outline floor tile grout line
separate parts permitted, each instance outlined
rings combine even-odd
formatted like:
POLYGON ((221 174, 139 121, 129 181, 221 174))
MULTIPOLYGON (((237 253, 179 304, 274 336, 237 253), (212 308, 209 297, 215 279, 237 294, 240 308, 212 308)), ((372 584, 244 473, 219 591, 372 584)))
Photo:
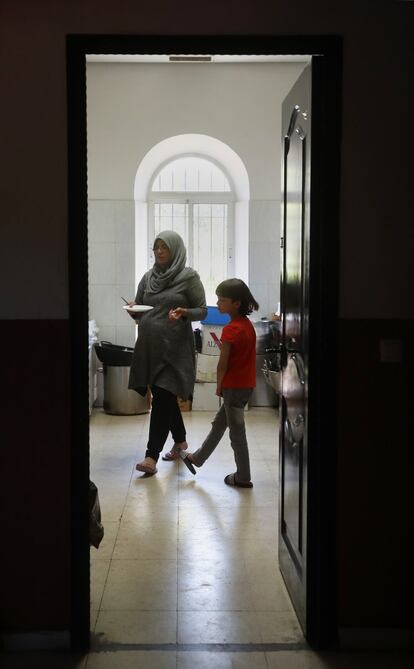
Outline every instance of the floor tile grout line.
POLYGON ((95 633, 96 627, 101 610, 102 603, 109 576, 109 574, 112 562, 117 540, 119 533, 123 515, 128 497, 128 493, 130 489, 134 471, 134 469, 132 469, 129 481, 127 487, 127 491, 125 497, 124 502, 120 516, 118 520, 118 526, 112 549, 109 559, 109 563, 101 595, 99 602, 95 623, 94 623, 92 632, 95 633))
MULTIPOLYGON (((176 498, 177 510, 177 578, 176 582, 177 588, 176 611, 176 632, 175 637, 176 643, 178 646, 179 638, 179 560, 180 548, 179 544, 180 538, 180 495, 181 495, 180 488, 180 483, 179 466, 177 466, 176 469, 177 494, 176 498)), ((175 665, 176 669, 178 669, 178 654, 176 654, 175 659, 175 665)), ((178 465, 181 463, 177 463, 178 465)))
MULTIPOLYGON (((102 609, 102 603, 109 576, 110 571, 113 560, 113 556, 115 549, 125 508, 127 503, 128 497, 132 482, 135 469, 133 464, 132 467, 128 483, 126 488, 126 492, 122 509, 120 516, 116 522, 118 523, 118 526, 112 549, 109 559, 109 563, 103 587, 101 596, 99 600, 99 604, 97 609, 97 613, 95 622, 93 626, 93 633, 95 633, 96 627, 100 613, 102 609)), ((91 431, 91 423, 89 423, 89 436, 91 431)), ((88 457, 91 458, 91 450, 88 457)), ((90 441, 90 435, 89 438, 90 441)))
POLYGON ((309 646, 306 642, 261 642, 259 643, 193 643, 150 643, 146 644, 138 643, 104 643, 98 646, 91 647, 90 653, 99 653, 123 651, 150 651, 155 652, 164 651, 187 652, 208 652, 229 653, 278 652, 311 650, 309 646))
MULTIPOLYGON (((176 467, 176 489, 177 519, 176 532, 177 540, 176 547, 177 545, 176 560, 176 626, 175 635, 176 643, 178 643, 179 625, 178 616, 178 612, 179 582, 178 584, 179 576, 179 534, 180 512, 180 496, 179 473, 179 469, 180 468, 176 467)), ((178 665, 178 659, 176 655, 176 669, 177 669, 178 665)), ((174 461, 173 465, 177 464, 174 461)))
MULTIPOLYGON (((176 557, 177 563, 177 599, 175 608, 177 613, 176 630, 176 641, 178 644, 178 633, 179 629, 178 618, 179 607, 178 566, 180 551, 179 539, 181 523, 183 519, 183 511, 185 504, 181 510, 181 499, 185 500, 184 488, 180 485, 182 477, 181 463, 177 463, 179 464, 174 473, 176 484, 176 506, 175 523, 176 521, 177 541, 176 557)), ((110 555, 108 571, 106 577, 103 592, 99 603, 98 614, 102 611, 102 603, 104 594, 108 581, 110 568, 115 564, 114 553, 119 537, 120 523, 123 519, 129 492, 131 488, 133 477, 133 470, 129 476, 129 480, 122 483, 122 488, 127 482, 127 490, 119 520, 113 547, 110 555)), ((262 460, 265 470, 269 472, 274 463, 266 461, 265 453, 267 449, 262 450, 261 445, 262 440, 260 435, 253 437, 255 447, 259 453, 257 461, 262 460)), ((261 506, 265 510, 268 508, 272 508, 273 504, 269 504, 263 499, 261 506)), ((256 613, 256 606, 252 605, 249 611, 256 613)), ((267 434, 264 440, 269 441, 267 434)), ((254 509, 257 509, 257 505, 255 505, 254 509)), ((263 633, 261 637, 263 640, 263 633)))

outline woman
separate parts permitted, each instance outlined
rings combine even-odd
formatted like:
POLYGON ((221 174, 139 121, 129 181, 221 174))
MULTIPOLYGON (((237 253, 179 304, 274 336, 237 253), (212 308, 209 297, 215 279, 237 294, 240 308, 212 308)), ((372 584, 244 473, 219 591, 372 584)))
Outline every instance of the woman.
MULTIPOLYGON (((194 339, 191 322, 204 319, 207 313, 204 288, 196 271, 186 267, 186 250, 182 238, 174 231, 168 230, 159 233, 154 243, 155 264, 143 277, 139 283, 134 304, 150 305, 154 308, 139 316, 139 329, 130 372, 129 387, 144 395, 150 385, 153 398, 148 443, 144 459, 135 466, 137 470, 152 475, 157 472, 156 464, 170 430, 175 443, 167 459, 172 459, 179 450, 187 448, 185 427, 177 401, 177 395, 186 401, 192 395, 195 381, 195 364, 194 339)), ((137 313, 130 312, 134 318, 137 313)))

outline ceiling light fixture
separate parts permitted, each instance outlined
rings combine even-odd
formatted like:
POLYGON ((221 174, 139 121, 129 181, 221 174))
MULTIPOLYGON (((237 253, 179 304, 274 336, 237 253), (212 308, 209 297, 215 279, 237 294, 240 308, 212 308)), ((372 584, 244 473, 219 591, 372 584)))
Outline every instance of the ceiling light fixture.
POLYGON ((189 63, 202 62, 212 62, 212 56, 169 56, 169 62, 185 62, 189 63))

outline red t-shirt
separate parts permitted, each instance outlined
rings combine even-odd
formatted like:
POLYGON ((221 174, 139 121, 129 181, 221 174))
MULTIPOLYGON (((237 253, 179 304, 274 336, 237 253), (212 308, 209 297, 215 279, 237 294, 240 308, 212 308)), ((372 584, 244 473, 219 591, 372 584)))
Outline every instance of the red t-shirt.
POLYGON ((224 327, 222 332, 221 341, 230 343, 231 345, 228 367, 222 383, 222 388, 252 388, 256 386, 256 332, 250 320, 244 316, 232 321, 224 327))

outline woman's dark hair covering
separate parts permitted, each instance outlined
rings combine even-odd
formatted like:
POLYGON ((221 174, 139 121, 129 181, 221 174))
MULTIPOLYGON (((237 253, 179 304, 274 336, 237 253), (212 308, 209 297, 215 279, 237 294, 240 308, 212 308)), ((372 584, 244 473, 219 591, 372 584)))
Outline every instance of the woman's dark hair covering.
POLYGON ((253 296, 248 287, 241 279, 233 278, 224 281, 219 284, 216 289, 216 296, 221 297, 229 298, 235 301, 240 301, 240 305, 239 312, 241 316, 245 316, 251 314, 254 310, 258 310, 259 305, 253 296))

